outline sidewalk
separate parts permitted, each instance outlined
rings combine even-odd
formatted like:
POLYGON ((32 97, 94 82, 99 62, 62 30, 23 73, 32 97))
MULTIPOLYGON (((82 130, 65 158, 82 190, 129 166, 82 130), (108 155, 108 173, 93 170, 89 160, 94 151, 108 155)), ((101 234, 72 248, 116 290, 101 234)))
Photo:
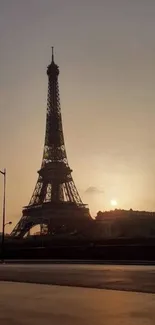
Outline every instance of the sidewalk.
POLYGON ((155 315, 155 295, 151 294, 137 293, 106 290, 81 288, 54 286, 5 282, 0 282, 0 324, 7 325, 69 325, 132 325, 154 325, 155 315))

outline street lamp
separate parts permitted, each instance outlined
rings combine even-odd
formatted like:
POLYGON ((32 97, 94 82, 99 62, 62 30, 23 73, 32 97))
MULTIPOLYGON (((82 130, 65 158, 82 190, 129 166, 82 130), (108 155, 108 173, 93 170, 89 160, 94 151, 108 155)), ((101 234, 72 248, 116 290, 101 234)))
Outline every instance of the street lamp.
POLYGON ((5 223, 4 227, 7 225, 11 225, 12 224, 11 220, 10 222, 5 223))
POLYGON ((4 257, 5 253, 4 255, 5 248, 5 244, 4 246, 5 242, 4 240, 5 238, 5 227, 6 225, 10 225, 13 223, 11 221, 4 224, 4 233, 2 233, 2 238, 1 253, 1 262, 4 263, 4 257))
POLYGON ((1 250, 1 258, 3 262, 4 248, 4 243, 5 227, 5 206, 6 202, 5 204, 6 198, 6 169, 3 170, 5 171, 1 171, 0 169, 0 173, 4 176, 4 181, 3 196, 3 214, 2 229, 2 235, 1 250))

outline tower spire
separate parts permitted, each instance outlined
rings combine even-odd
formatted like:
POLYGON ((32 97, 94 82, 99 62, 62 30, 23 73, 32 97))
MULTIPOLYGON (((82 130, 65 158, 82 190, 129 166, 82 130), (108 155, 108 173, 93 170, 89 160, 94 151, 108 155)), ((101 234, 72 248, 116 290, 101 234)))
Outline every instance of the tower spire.
POLYGON ((51 49, 52 47, 52 64, 54 61, 54 47, 52 45, 51 49))

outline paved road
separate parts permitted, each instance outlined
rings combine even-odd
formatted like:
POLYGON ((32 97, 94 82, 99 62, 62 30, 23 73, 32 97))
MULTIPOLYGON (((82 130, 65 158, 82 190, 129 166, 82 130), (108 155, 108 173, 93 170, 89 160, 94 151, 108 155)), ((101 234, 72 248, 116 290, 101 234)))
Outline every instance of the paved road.
POLYGON ((4 264, 0 266, 0 281, 11 281, 37 283, 82 287, 109 289, 132 291, 142 292, 155 293, 155 266, 127 266, 119 265, 121 266, 107 265, 62 265, 64 264, 59 265, 29 264, 31 265, 17 264, 4 264))
POLYGON ((14 283, 0 282, 0 324, 5 325, 52 325, 121 325, 155 325, 155 295, 152 294, 127 292, 82 288, 51 286, 35 284, 14 283))

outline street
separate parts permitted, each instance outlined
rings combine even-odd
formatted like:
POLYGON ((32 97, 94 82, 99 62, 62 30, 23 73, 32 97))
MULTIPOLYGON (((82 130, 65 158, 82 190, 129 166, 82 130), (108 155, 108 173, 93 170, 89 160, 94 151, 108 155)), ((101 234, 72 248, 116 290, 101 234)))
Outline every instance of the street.
POLYGON ((1 293, 0 298, 0 324, 7 325, 43 325, 41 324, 50 325, 52 324, 57 325, 117 325, 121 324, 126 325, 154 325, 155 313, 155 275, 155 266, 93 265, 79 264, 81 265, 69 264, 0 264, 0 289, 1 293))
POLYGON ((29 282, 32 283, 49 284, 65 286, 83 287, 103 289, 111 289, 127 291, 133 291, 151 293, 155 293, 155 266, 143 266, 111 265, 92 265, 52 264, 0 264, 0 280, 3 281, 29 282))

